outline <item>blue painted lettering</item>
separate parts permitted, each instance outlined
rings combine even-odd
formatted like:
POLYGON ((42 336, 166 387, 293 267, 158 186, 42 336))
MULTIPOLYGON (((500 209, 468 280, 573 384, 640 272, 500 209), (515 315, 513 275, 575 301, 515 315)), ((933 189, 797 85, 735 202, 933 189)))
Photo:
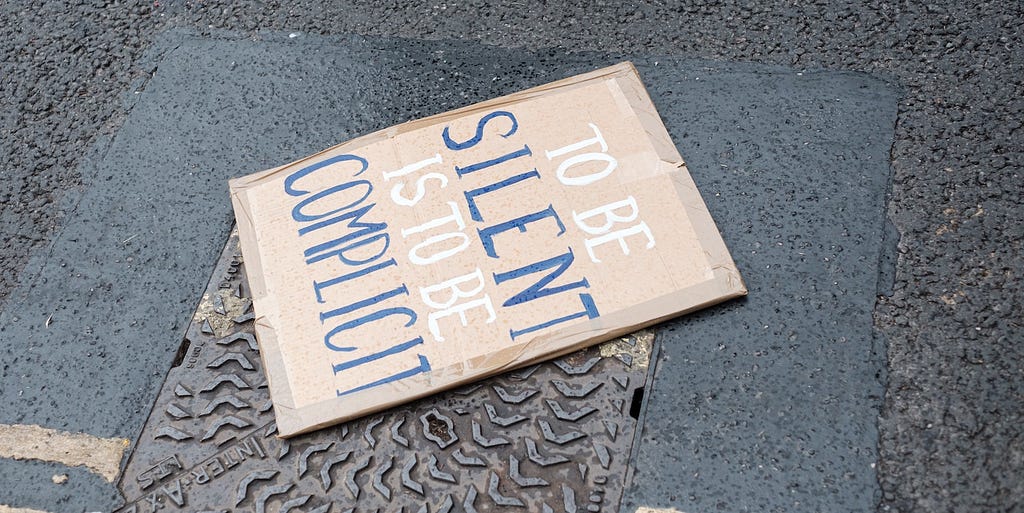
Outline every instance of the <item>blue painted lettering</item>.
POLYGON ((396 381, 408 378, 412 376, 430 371, 431 367, 427 358, 423 355, 418 355, 419 359, 419 365, 411 369, 377 380, 373 382, 344 391, 338 390, 336 392, 339 397, 349 394, 372 388, 396 381))
POLYGON ((362 222, 362 217, 370 211, 376 204, 374 203, 345 213, 328 221, 332 224, 348 219, 347 228, 355 230, 335 239, 310 247, 303 252, 308 265, 331 257, 336 256, 347 265, 361 265, 377 258, 384 254, 390 243, 390 235, 384 231, 388 225, 382 222, 362 222), (344 252, 364 246, 377 240, 383 240, 383 246, 374 256, 360 261, 346 257, 344 252), (342 248, 329 251, 340 246, 342 248))
POLYGON ((507 300, 502 305, 506 307, 512 306, 580 287, 589 288, 589 284, 586 278, 570 283, 550 288, 544 288, 564 273, 574 261, 574 255, 570 247, 567 252, 549 259, 534 263, 512 271, 494 274, 495 283, 498 284, 527 275, 554 268, 555 269, 535 283, 507 300))
POLYGON ((552 205, 549 204, 548 208, 528 215, 489 227, 482 229, 477 229, 487 255, 493 258, 499 258, 494 247, 493 237, 498 234, 516 228, 522 233, 526 233, 526 224, 537 221, 547 217, 553 217, 560 231, 555 236, 561 236, 565 231, 565 227, 555 211, 552 205))
POLYGON ((512 124, 510 128, 504 133, 499 134, 501 137, 506 138, 514 134, 518 127, 518 123, 514 115, 506 111, 496 111, 486 115, 478 122, 475 133, 473 137, 461 143, 453 140, 450 135, 449 127, 445 127, 442 132, 442 138, 447 148, 458 151, 472 147, 479 143, 483 137, 483 131, 486 124, 493 119, 500 117, 508 118, 512 124))
POLYGON ((292 196, 301 196, 309 193, 309 190, 299 190, 295 188, 295 182, 301 178, 330 165, 342 162, 350 161, 359 162, 362 168, 352 176, 358 176, 368 168, 368 164, 367 160, 359 156, 346 154, 332 157, 305 167, 286 177, 284 185, 286 193, 292 196))
MULTIPOLYGON (((349 209, 360 203, 369 196, 373 188, 371 182, 367 180, 356 180, 333 186, 316 193, 304 199, 294 206, 292 213, 292 218, 299 223, 315 221, 323 218, 349 209), (346 205, 327 212, 316 214, 308 214, 303 212, 303 208, 315 203, 336 193, 342 192, 357 186, 365 186, 365 191, 362 196, 346 205)), ((331 224, 331 222, 324 222, 311 226, 305 227, 299 231, 300 234, 331 224)))
POLYGON ((503 188, 514 184, 529 178, 541 178, 538 172, 535 168, 534 170, 507 178, 498 182, 468 191, 464 192, 472 219, 476 221, 483 221, 483 218, 476 203, 476 198, 483 195, 503 188))
POLYGON ((318 303, 325 303, 322 294, 323 289, 338 284, 343 283, 349 280, 357 278, 387 267, 397 265, 396 260, 392 258, 386 261, 377 263, 347 274, 333 278, 320 282, 314 280, 313 284, 314 290, 318 303))
POLYGON ((532 153, 528 146, 524 145, 523 148, 495 158, 462 167, 455 166, 455 170, 460 178, 466 175, 507 161, 516 158, 532 155, 532 153))
MULTIPOLYGON (((406 315, 410 320, 406 322, 405 327, 411 326, 415 323, 417 316, 413 310, 405 307, 394 307, 377 311, 337 326, 328 332, 324 337, 324 342, 327 347, 335 351, 342 351, 346 352, 353 351, 356 347, 335 345, 331 340, 334 336, 346 330, 352 329, 372 321, 384 318, 391 315, 406 315)), ((330 318, 349 313, 381 302, 387 299, 401 294, 408 295, 407 286, 404 284, 391 290, 366 299, 355 302, 349 305, 321 313, 320 317, 321 323, 330 318)))
POLYGON ((590 319, 597 318, 600 314, 590 294, 582 293, 578 295, 584 308, 583 311, 550 320, 534 326, 520 330, 510 329, 510 336, 513 341, 519 336, 539 330, 585 316, 590 319))
POLYGON ((419 336, 413 339, 396 345, 379 352, 337 364, 333 365, 333 372, 337 374, 344 371, 367 363, 375 361, 390 355, 397 354, 417 345, 423 344, 423 339, 419 336))

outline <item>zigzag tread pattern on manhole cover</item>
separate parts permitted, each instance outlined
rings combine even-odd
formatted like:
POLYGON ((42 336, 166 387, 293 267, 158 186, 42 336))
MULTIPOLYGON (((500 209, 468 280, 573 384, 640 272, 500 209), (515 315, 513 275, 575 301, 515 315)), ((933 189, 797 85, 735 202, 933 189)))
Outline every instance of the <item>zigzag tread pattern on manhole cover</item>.
POLYGON ((314 513, 371 511, 437 512, 510 511, 579 512, 616 511, 621 500, 637 423, 631 414, 632 400, 645 383, 654 335, 645 331, 548 362, 527 367, 350 422, 286 440, 277 437, 272 407, 253 330, 253 316, 236 232, 232 233, 186 334, 186 338, 123 473, 120 487, 127 501, 121 513, 254 511, 258 513, 314 513))

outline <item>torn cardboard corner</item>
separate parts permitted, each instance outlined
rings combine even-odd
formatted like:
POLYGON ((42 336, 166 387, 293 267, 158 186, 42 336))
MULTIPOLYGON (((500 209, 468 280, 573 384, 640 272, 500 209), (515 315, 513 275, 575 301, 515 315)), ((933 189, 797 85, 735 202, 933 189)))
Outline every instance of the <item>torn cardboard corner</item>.
POLYGON ((746 293, 741 278, 680 156, 671 141, 632 64, 622 64, 363 136, 289 165, 232 180, 231 193, 254 301, 256 328, 281 436, 290 436, 351 419, 535 361, 560 355, 746 293))

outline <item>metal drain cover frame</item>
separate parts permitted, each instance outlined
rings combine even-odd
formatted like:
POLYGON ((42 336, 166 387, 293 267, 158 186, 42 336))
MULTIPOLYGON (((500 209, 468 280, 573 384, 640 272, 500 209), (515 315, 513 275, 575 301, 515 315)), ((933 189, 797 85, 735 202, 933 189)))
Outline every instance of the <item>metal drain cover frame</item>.
POLYGON ((628 481, 643 389, 647 380, 654 334, 645 331, 373 415, 286 440, 277 437, 273 413, 253 328, 253 316, 237 233, 233 230, 189 327, 185 339, 123 473, 119 487, 127 501, 121 512, 187 511, 326 512, 381 511, 437 512, 519 510, 571 512, 617 511, 628 481))

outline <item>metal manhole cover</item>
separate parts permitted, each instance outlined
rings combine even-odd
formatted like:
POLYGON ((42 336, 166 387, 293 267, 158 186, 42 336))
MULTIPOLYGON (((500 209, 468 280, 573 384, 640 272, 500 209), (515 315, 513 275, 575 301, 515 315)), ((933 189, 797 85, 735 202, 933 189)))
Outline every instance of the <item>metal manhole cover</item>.
POLYGON ((646 380, 654 334, 643 332, 399 407, 382 413, 287 440, 277 438, 273 414, 255 338, 244 267, 234 232, 226 245, 177 357, 126 467, 120 487, 128 501, 122 513, 147 513, 155 511, 225 512, 229 511, 292 512, 405 511, 409 512, 494 511, 519 508, 526 511, 591 512, 617 510, 623 494, 637 423, 638 402, 646 380))

